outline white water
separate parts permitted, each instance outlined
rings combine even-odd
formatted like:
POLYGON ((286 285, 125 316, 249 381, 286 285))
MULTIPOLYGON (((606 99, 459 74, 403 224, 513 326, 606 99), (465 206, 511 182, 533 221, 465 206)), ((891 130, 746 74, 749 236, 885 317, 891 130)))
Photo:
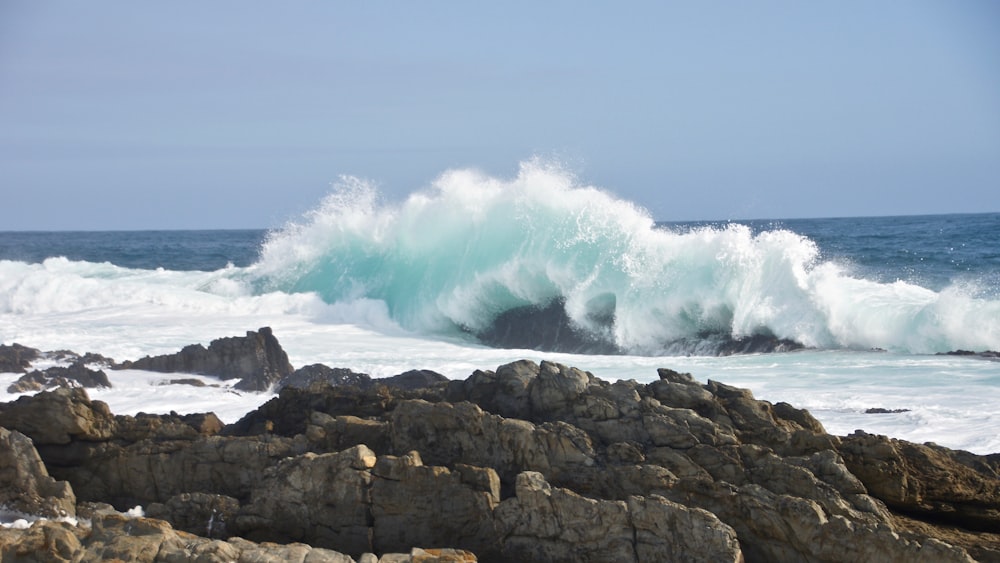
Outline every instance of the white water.
MULTIPOLYGON (((955 289, 936 292, 903 282, 884 284, 848 276, 837 265, 820 261, 812 241, 779 229, 755 235, 741 226, 676 233, 656 229, 643 211, 592 188, 578 187, 567 174, 530 163, 514 181, 501 181, 464 171, 445 174, 432 189, 396 206, 382 204, 367 184, 351 180, 302 220, 271 236, 257 265, 206 272, 127 269, 108 264, 52 258, 39 265, 0 260, 0 342, 104 354, 120 361, 175 352, 185 346, 270 325, 296 367, 318 362, 385 377, 415 368, 432 369, 454 379, 521 358, 554 360, 591 371, 602 379, 654 380, 658 366, 691 372, 700 382, 710 378, 752 389, 758 398, 808 408, 835 435, 859 428, 919 442, 928 441, 981 453, 1000 452, 1000 362, 924 354, 955 349, 1000 349, 1000 301, 974 298, 955 289), (563 296, 569 315, 586 327, 595 309, 616 303, 612 340, 641 356, 592 356, 483 348, 461 338, 457 327, 481 327, 506 308, 545 301, 563 296), (712 329, 744 336, 761 329, 828 350, 732 357, 655 357, 663 341, 712 329), (911 410, 900 414, 862 414, 871 407, 911 410)), ((267 395, 237 394, 228 386, 205 388, 160 385, 169 376, 132 372, 110 372, 114 388, 91 392, 118 413, 214 411, 228 423, 267 399, 267 395)), ((15 376, 0 375, 0 399, 15 376)))
MULTIPOLYGON (((929 441, 982 454, 1000 451, 1000 363, 960 357, 900 355, 886 352, 818 351, 727 357, 662 357, 577 355, 486 348, 459 341, 431 340, 393 327, 377 303, 356 304, 355 309, 289 298, 284 307, 249 299, 247 310, 234 311, 220 305, 180 310, 146 304, 125 308, 36 314, 13 330, 8 317, 3 316, 3 339, 43 349, 67 348, 79 352, 96 351, 120 360, 178 351, 183 345, 199 342, 207 345, 212 339, 270 325, 296 367, 318 362, 384 377, 415 368, 435 370, 451 378, 466 378, 476 369, 494 369, 499 365, 522 358, 556 361, 585 369, 606 380, 633 379, 644 383, 657 379, 656 368, 663 367, 692 373, 700 382, 711 379, 751 389, 758 398, 809 409, 831 433, 842 435, 860 429, 918 442, 929 441), (911 409, 901 414, 864 414, 865 408, 911 409), (372 322, 364 324, 355 320, 366 315, 372 322), (342 322, 348 315, 356 322, 342 322), (230 311, 220 316, 220 307, 230 311)), ((107 402, 116 414, 214 411, 224 422, 232 422, 271 397, 267 394, 241 393, 224 384, 214 388, 163 384, 179 376, 129 370, 108 372, 113 388, 88 391, 93 398, 107 402)), ((5 389, 18 375, 0 373, 0 389, 5 389)), ((209 377, 199 378, 210 384, 222 384, 209 377)))

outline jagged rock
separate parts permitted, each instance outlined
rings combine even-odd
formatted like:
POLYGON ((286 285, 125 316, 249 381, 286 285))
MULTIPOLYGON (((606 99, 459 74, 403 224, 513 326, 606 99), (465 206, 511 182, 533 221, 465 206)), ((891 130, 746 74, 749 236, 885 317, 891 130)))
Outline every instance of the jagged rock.
POLYGON ((69 561, 86 563, 103 561, 158 562, 198 561, 208 563, 225 563, 235 561, 321 563, 354 563, 352 558, 339 552, 300 544, 281 545, 271 544, 256 544, 240 538, 224 541, 200 537, 174 529, 165 521, 148 518, 131 518, 117 513, 104 513, 93 519, 92 529, 51 521, 38 521, 25 530, 0 529, 0 555, 4 561, 39 562, 69 561))
POLYGON ((76 498, 68 482, 56 480, 50 477, 46 468, 29 438, 19 432, 0 427, 0 507, 23 514, 50 518, 75 516, 76 512, 76 498))
POLYGON ((32 392, 57 386, 61 387, 110 388, 111 384, 105 372, 101 370, 92 370, 82 363, 78 361, 67 367, 52 367, 42 371, 33 371, 21 377, 7 388, 7 393, 17 393, 32 392))
POLYGON ((98 441, 110 439, 116 431, 115 420, 106 403, 99 401, 91 402, 85 390, 81 388, 61 388, 48 392, 41 392, 33 396, 22 396, 12 403, 0 404, 0 426, 20 431, 30 437, 36 445, 67 444, 72 440, 89 440, 98 441))
POLYGON ((495 470, 456 463, 454 470, 438 466, 425 466, 416 451, 402 456, 384 456, 379 458, 372 471, 374 478, 371 491, 374 531, 373 544, 377 552, 402 551, 413 545, 446 545, 470 550, 480 555, 487 555, 495 552, 498 546, 493 523, 493 510, 500 501, 500 482, 495 470), (448 515, 444 518, 427 518, 429 514, 448 515))
POLYGON ((563 422, 546 423, 539 426, 522 420, 509 419, 487 413, 472 403, 431 403, 421 400, 402 401, 390 415, 391 440, 395 451, 416 450, 431 463, 444 465, 456 462, 495 469, 502 479, 511 484, 518 473, 527 470, 542 471, 556 480, 569 479, 578 468, 594 464, 595 452, 588 436, 581 430, 563 422))
POLYGON ((310 444, 311 449, 318 451, 339 451, 363 444, 368 446, 376 452, 387 453, 391 450, 390 445, 389 424, 384 421, 365 419, 349 415, 345 415, 334 417, 322 412, 313 411, 310 415, 310 419, 305 431, 306 437, 310 444))
POLYGON ((371 388, 375 383, 368 374, 358 373, 346 368, 331 368, 322 364, 312 364, 298 369, 288 376, 278 382, 276 388, 277 392, 288 386, 303 389, 307 389, 317 384, 324 384, 330 386, 349 386, 363 390, 371 388))
POLYGON ((39 358, 40 350, 14 343, 10 345, 0 344, 0 373, 25 373, 31 366, 31 362, 39 358))
POLYGON ((229 525, 240 512, 240 504, 237 499, 224 495, 194 492, 172 496, 163 503, 153 503, 146 507, 145 516, 168 521, 175 528, 208 538, 219 539, 226 539, 230 537, 229 525))
POLYGON ((0 423, 31 437, 53 478, 68 481, 80 500, 110 502, 120 509, 140 504, 185 530, 216 538, 210 553, 243 554, 237 535, 254 540, 301 541, 368 560, 381 550, 383 561, 413 558, 417 545, 461 548, 490 560, 558 561, 576 558, 633 560, 703 558, 709 546, 716 560, 781 561, 969 561, 968 548, 986 560, 1000 552, 1000 537, 979 530, 997 530, 999 459, 857 434, 843 439, 832 436, 805 410, 757 400, 749 391, 663 369, 654 383, 605 382, 588 373, 555 363, 522 361, 475 373, 467 380, 399 388, 375 382, 370 386, 313 382, 306 389, 286 385, 277 397, 223 430, 214 416, 145 415, 115 416, 81 389, 47 391, 0 406, 0 423), (967 528, 959 534, 943 531, 942 520, 967 528))
POLYGON ((288 376, 294 371, 286 355, 269 327, 263 327, 255 331, 248 331, 245 337, 229 337, 213 340, 207 349, 199 344, 187 346, 176 354, 142 358, 133 362, 124 362, 117 367, 124 369, 135 369, 168 373, 190 373, 214 376, 224 380, 240 379, 235 388, 246 391, 266 391, 283 378, 288 376))
POLYGON ((354 554, 372 551, 371 476, 370 470, 375 464, 377 456, 369 449, 362 445, 341 452, 324 454, 308 453, 280 461, 264 473, 259 481, 253 485, 250 501, 235 520, 234 525, 239 534, 248 538, 270 541, 305 541, 318 546, 336 546, 340 550, 354 554))
POLYGON ((850 471, 859 479, 871 493, 893 508, 909 515, 923 516, 961 526, 968 529, 986 531, 1000 530, 1000 464, 969 454, 966 461, 956 452, 929 444, 921 445, 858 431, 843 439, 840 450, 850 471))
POLYGON ((627 501, 586 498, 569 490, 551 487, 542 474, 535 472, 524 472, 517 476, 516 497, 503 501, 495 512, 504 556, 509 560, 534 561, 724 561, 743 562, 741 550, 734 531, 707 511, 687 508, 659 497, 630 497, 627 501))

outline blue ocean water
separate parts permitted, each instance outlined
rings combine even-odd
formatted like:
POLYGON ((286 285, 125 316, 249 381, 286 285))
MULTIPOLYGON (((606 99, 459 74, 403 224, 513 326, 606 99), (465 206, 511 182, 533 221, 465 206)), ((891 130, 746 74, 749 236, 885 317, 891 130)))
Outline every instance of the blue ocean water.
POLYGON ((82 231, 0 232, 0 260, 40 263, 47 258, 62 257, 72 260, 98 263, 107 262, 124 268, 210 271, 224 268, 229 264, 241 267, 249 265, 256 261, 266 230, 254 230, 82 231))

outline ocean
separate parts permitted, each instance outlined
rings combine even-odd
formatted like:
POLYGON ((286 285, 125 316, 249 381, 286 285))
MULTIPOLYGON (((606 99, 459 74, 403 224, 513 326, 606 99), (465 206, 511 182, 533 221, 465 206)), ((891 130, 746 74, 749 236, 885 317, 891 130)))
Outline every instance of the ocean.
MULTIPOLYGON (((751 389, 757 398, 808 408, 832 434, 849 434, 856 429, 986 454, 1000 451, 1000 361, 943 352, 1000 350, 1000 213, 924 216, 659 223, 636 204, 578 182, 570 173, 527 164, 514 179, 498 179, 470 170, 448 171, 427 189, 398 202, 386 201, 370 183, 346 177, 313 210, 277 229, 232 231, 0 232, 0 343, 99 353, 119 361, 178 351, 181 347, 270 325, 296 368, 317 362, 384 377, 419 367, 456 379, 521 358, 556 361, 588 370, 604 380, 653 381, 660 366, 751 389), (729 342, 794 342, 793 351, 727 355, 729 342), (868 408, 902 411, 869 415, 868 408), (500 334, 490 347, 482 339, 500 334)), ((89 392, 117 413, 213 411, 229 423, 271 396, 235 392, 230 385, 202 388, 166 385, 163 373, 109 372, 114 387, 89 392)), ((5 390, 16 374, 0 374, 0 401, 16 398, 5 390)))

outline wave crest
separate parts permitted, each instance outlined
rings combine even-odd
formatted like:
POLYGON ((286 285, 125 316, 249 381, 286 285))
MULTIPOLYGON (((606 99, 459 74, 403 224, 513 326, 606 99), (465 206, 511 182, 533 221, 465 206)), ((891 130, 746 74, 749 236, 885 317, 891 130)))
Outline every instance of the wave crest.
MULTIPOLYGON (((383 201, 372 184, 346 176, 316 210, 268 237, 259 262, 249 269, 258 291, 315 292, 330 304, 364 298, 383 301, 392 319, 410 330, 440 334, 472 333, 484 337, 532 330, 541 335, 562 331, 573 336, 572 350, 617 351, 642 354, 704 352, 708 341, 718 353, 734 342, 766 341, 773 345, 788 341, 819 348, 878 348, 914 352, 935 352, 963 348, 1000 348, 1000 302, 974 299, 957 291, 936 292, 903 282, 884 284, 848 276, 838 265, 823 261, 813 240, 779 228, 756 234, 742 224, 677 230, 659 228, 645 210, 594 187, 580 184, 574 176, 558 166, 536 160, 523 163, 516 177, 504 181, 469 169, 445 172, 430 187, 396 204, 383 201), (553 306, 561 312, 547 317, 524 313, 552 311, 553 306)), ((543 337, 538 346, 559 350, 559 343, 548 345, 543 337)))

